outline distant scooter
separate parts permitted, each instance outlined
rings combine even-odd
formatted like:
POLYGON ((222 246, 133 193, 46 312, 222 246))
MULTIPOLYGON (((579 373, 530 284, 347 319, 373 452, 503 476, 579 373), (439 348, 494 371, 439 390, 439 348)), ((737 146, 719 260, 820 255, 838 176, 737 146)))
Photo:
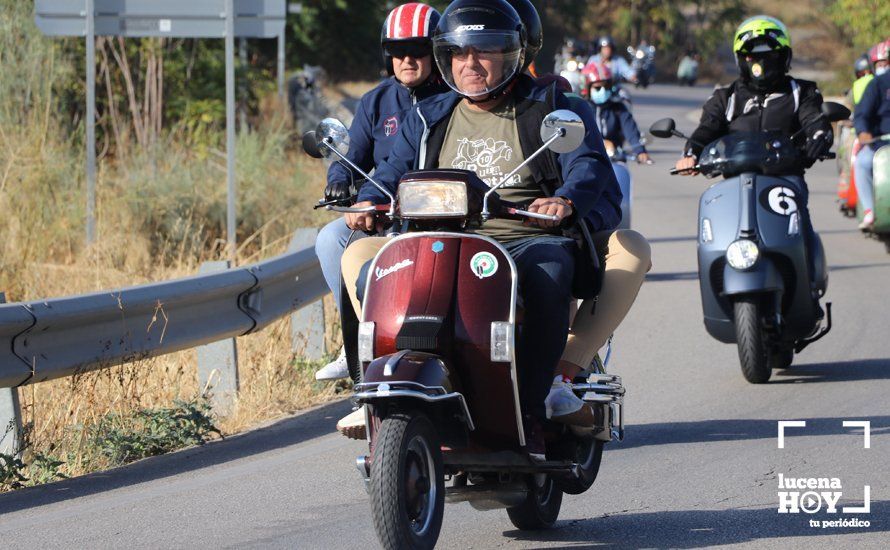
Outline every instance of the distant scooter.
POLYGON ((628 156, 620 146, 618 148, 611 140, 604 140, 604 144, 620 187, 622 194, 621 208, 622 214, 622 219, 617 229, 631 229, 631 212, 633 189, 633 179, 627 165, 628 156))
MULTIPOLYGON (((875 153, 873 163, 873 176, 874 212, 875 220, 873 227, 867 232, 869 236, 876 238, 884 243, 886 251, 890 254, 890 133, 873 138, 870 142, 862 144, 863 147, 877 143, 883 143, 875 153)), ((860 202, 856 209, 858 220, 862 221, 864 213, 860 202)))
MULTIPOLYGON (((733 133, 705 146, 695 170, 709 177, 722 176, 726 179, 711 186, 701 195, 699 211, 698 259, 700 288, 706 329, 711 336, 724 343, 736 343, 743 375, 750 383, 766 383, 773 369, 789 368, 794 355, 824 336, 831 328, 831 303, 826 304, 827 316, 818 303, 827 290, 828 271, 821 240, 817 236, 812 250, 807 248, 795 199, 800 190, 781 174, 792 173, 801 166, 802 156, 791 137, 770 133, 733 133), (816 273, 809 274, 808 258, 811 254, 816 273), (822 327, 823 317, 828 324, 822 327)), ((674 119, 662 119, 652 125, 649 132, 656 138, 687 137, 677 130, 674 119)), ((840 104, 825 102, 823 112, 831 122, 848 118, 851 112, 840 104)), ((832 153, 822 159, 835 158, 832 153)))
POLYGON ((654 67, 655 47, 650 45, 641 45, 638 49, 628 45, 627 51, 631 58, 631 67, 634 71, 637 79, 635 83, 636 87, 641 87, 645 89, 654 79, 654 67))
POLYGON ((856 154, 861 147, 858 142, 853 128, 848 121, 842 121, 839 125, 837 144, 837 160, 839 177, 837 191, 837 201, 840 212, 846 217, 856 217, 857 194, 855 184, 855 177, 853 167, 856 154))

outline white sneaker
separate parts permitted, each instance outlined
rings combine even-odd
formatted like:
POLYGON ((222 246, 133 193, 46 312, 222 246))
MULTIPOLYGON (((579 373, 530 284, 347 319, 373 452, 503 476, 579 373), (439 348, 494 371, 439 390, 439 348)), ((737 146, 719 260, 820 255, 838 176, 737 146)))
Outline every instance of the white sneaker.
POLYGON ((341 348, 340 353, 337 358, 317 371, 315 376, 317 380, 335 380, 349 377, 349 372, 348 365, 345 353, 345 348, 341 348))
POLYGON ((366 430, 364 406, 362 406, 340 420, 336 426, 338 431, 345 436, 352 439, 366 439, 366 430))
POLYGON ((550 392, 545 400, 546 416, 551 420, 568 424, 586 426, 594 425, 594 411, 576 395, 561 375, 557 375, 554 379, 550 392))
POLYGON ((860 230, 866 231, 870 231, 874 226, 875 218, 873 211, 870 209, 865 211, 862 222, 858 226, 860 230))

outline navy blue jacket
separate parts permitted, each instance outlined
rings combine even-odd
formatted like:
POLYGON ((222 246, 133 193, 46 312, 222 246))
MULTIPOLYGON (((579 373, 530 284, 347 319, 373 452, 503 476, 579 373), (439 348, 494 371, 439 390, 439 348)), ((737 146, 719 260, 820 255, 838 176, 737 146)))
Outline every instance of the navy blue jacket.
MULTIPOLYGON (((554 195, 571 200, 578 216, 584 218, 593 232, 616 228, 621 219, 620 206, 622 195, 599 133, 592 108, 584 102, 573 104, 553 86, 543 87, 537 85, 528 77, 522 74, 512 92, 517 102, 517 125, 520 129, 520 141, 527 133, 522 129, 539 127, 545 113, 554 109, 574 109, 583 119, 587 130, 584 142, 573 152, 562 154, 542 155, 529 165, 532 175, 538 183, 553 190, 554 195), (553 164, 546 162, 546 158, 556 159, 553 164), (554 105, 546 105, 548 97, 554 105), (545 161, 535 162, 543 157, 545 161)), ((397 139, 387 160, 377 166, 374 179, 394 194, 401 176, 410 170, 436 168, 442 143, 436 136, 443 136, 452 112, 462 97, 452 91, 420 102, 401 125, 397 139)), ((357 200, 382 204, 389 201, 373 184, 365 183, 361 189, 357 200)), ((542 143, 537 135, 533 138, 537 143, 521 143, 524 155, 528 156, 542 143)))
POLYGON ((890 133, 890 70, 881 75, 874 78, 867 86, 859 102, 855 107, 854 124, 857 133, 869 132, 875 137, 890 133))
POLYGON ((604 139, 612 141, 616 147, 622 147, 625 142, 629 143, 632 153, 636 155, 645 152, 645 147, 641 142, 640 132, 632 114, 623 101, 613 100, 600 105, 594 104, 598 128, 604 139))
MULTIPOLYGON (((403 85, 394 77, 389 77, 362 97, 356 109, 353 121, 349 129, 350 146, 346 157, 366 172, 369 172, 387 158, 395 141, 398 130, 403 123, 407 114, 418 101, 442 92, 449 90, 437 76, 433 76, 425 83, 417 88, 411 89, 403 85)), ((349 170, 339 162, 333 162, 329 168, 328 183, 350 182, 349 170)))

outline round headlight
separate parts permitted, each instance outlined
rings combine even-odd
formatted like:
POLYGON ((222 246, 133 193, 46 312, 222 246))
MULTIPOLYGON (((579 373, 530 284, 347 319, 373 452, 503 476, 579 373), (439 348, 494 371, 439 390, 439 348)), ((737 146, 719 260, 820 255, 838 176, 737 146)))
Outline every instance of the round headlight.
POLYGON ((736 269, 743 270, 752 267, 756 262, 759 256, 759 250, 756 244, 752 241, 744 239, 733 241, 728 247, 726 253, 726 259, 730 266, 736 269))

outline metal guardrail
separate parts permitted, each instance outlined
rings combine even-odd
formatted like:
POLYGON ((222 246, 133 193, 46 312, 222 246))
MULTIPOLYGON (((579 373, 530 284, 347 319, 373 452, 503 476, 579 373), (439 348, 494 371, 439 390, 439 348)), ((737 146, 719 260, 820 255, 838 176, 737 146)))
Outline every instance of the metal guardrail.
POLYGON ((0 305, 0 388, 24 385, 135 361, 258 331, 288 313, 318 300, 328 292, 314 249, 306 248, 251 265, 165 282, 70 297, 0 305))

